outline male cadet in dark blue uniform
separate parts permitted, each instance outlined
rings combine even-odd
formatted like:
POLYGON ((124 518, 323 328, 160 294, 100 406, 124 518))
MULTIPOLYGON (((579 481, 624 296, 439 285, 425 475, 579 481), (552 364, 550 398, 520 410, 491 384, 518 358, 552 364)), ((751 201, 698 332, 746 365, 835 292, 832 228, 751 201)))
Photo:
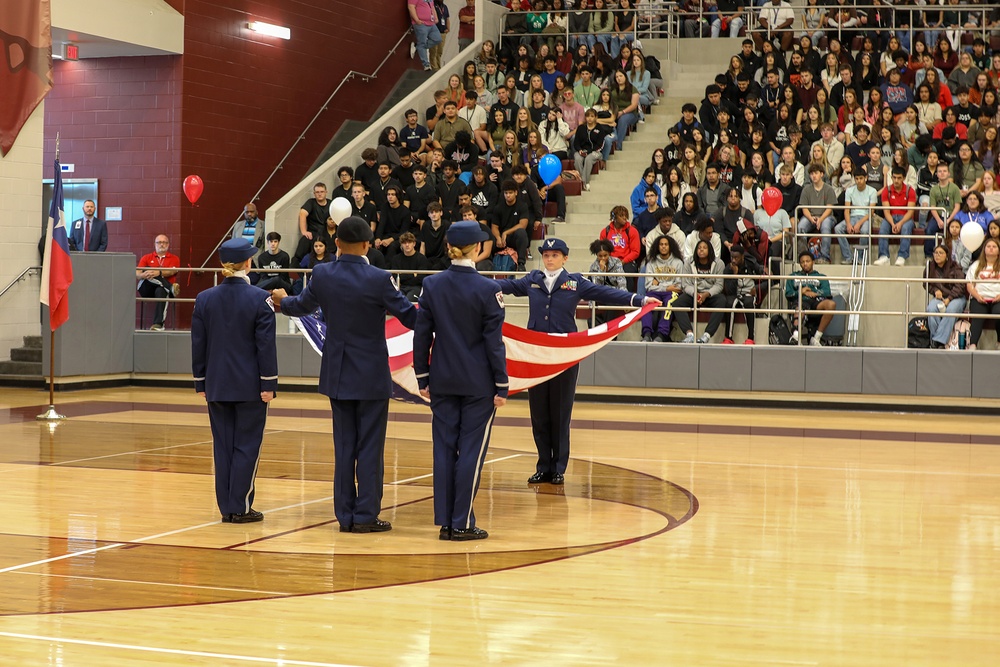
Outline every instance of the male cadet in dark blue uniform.
POLYGON ((246 273, 257 250, 249 241, 239 238, 224 242, 219 252, 225 278, 221 284, 197 295, 191 324, 192 366, 196 390, 207 402, 213 436, 217 503, 224 522, 245 523, 261 521, 264 514, 252 509, 255 477, 259 460, 268 403, 274 398, 278 376, 273 305, 267 292, 251 285, 246 273))
POLYGON ((341 222, 337 230, 338 261, 316 265, 307 286, 299 296, 289 298, 283 290, 275 290, 271 295, 286 315, 305 316, 321 307, 327 326, 322 358, 319 391, 331 399, 335 453, 334 504, 341 532, 369 533, 391 530, 391 523, 378 519, 383 491, 384 449, 392 384, 385 335, 386 311, 395 316, 410 330, 416 325, 417 310, 394 285, 388 272, 371 266, 365 256, 373 238, 371 227, 364 219, 353 216, 341 222))
POLYGON ((414 370, 421 395, 431 400, 434 461, 434 504, 435 524, 441 526, 439 539, 460 541, 485 539, 489 533, 476 526, 473 503, 479 484, 496 409, 506 403, 508 380, 502 332, 504 317, 503 299, 495 281, 479 275, 474 266, 482 242, 491 236, 474 220, 464 220, 452 224, 446 233, 451 264, 447 270, 424 279, 413 346, 414 370))
MULTIPOLYGON (((522 278, 497 281, 505 294, 528 297, 529 303, 528 329, 547 333, 568 333, 577 331, 575 316, 577 305, 583 300, 618 306, 638 306, 648 303, 660 304, 660 300, 650 297, 643 298, 631 293, 609 287, 594 284, 577 273, 571 274, 563 269, 569 251, 565 242, 556 238, 548 238, 540 247, 544 270, 534 270, 522 278)), ((570 441, 570 425, 579 369, 577 364, 553 378, 529 389, 529 408, 533 435, 538 453, 536 472, 527 481, 532 484, 544 483, 563 484, 569 457, 570 441)))

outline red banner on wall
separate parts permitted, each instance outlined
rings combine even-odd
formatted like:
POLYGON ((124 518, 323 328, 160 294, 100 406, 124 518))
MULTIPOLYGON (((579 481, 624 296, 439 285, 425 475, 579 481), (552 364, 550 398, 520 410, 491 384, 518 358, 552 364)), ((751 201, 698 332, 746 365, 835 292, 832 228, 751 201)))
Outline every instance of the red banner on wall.
POLYGON ((51 26, 50 0, 17 0, 13 2, 4 2, 3 10, 0 14, 0 89, 3 99, 0 105, 0 154, 5 155, 11 150, 19 132, 28 118, 52 87, 51 26))

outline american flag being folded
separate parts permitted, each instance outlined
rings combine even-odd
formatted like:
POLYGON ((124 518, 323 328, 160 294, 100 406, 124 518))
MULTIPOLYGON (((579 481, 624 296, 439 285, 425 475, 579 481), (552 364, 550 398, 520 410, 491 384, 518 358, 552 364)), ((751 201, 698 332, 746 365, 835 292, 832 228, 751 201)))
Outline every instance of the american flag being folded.
MULTIPOLYGON (((503 324, 503 338, 506 348, 507 364, 510 386, 509 393, 514 394, 549 380, 597 351, 655 307, 651 304, 628 313, 605 324, 580 332, 560 334, 552 334, 533 331, 507 323, 503 324)), ((413 369, 413 332, 404 326, 395 318, 388 318, 385 327, 390 369, 394 383, 394 398, 422 403, 413 369)), ((326 323, 312 315, 293 319, 314 350, 321 355, 326 333, 326 323)))

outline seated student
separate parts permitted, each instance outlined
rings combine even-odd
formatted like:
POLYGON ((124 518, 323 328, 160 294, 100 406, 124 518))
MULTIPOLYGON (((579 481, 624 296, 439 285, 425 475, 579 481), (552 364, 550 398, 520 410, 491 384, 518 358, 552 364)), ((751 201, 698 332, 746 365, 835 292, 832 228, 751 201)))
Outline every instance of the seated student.
MULTIPOLYGON (((595 258, 589 269, 589 273, 616 274, 621 274, 625 272, 621 260, 613 255, 615 248, 613 242, 607 239, 599 239, 592 242, 589 249, 591 253, 595 258)), ((587 277, 590 281, 597 285, 610 287, 624 291, 627 289, 627 282, 624 275, 596 275, 587 277)), ((597 310, 594 319, 594 324, 604 324, 619 316, 620 311, 602 310, 597 310)))
POLYGON ((845 219, 837 224, 834 229, 834 233, 839 235, 838 241, 842 254, 841 264, 853 264, 854 260, 848 235, 860 235, 862 243, 858 249, 866 255, 868 246, 868 237, 870 230, 874 207, 878 203, 877 194, 874 189, 867 186, 867 173, 863 167, 856 167, 854 173, 855 185, 848 188, 845 192, 845 205, 851 206, 845 219))
MULTIPOLYGON (((658 298, 669 308, 672 302, 683 290, 682 281, 675 276, 683 270, 683 262, 679 244, 670 236, 661 234, 652 241, 652 248, 642 269, 645 275, 645 296, 658 298)), ((670 336, 671 312, 651 311, 642 317, 642 341, 647 342, 667 342, 670 336)))
POLYGON ((422 226, 427 219, 427 206, 434 201, 440 203, 436 188, 426 180, 426 168, 418 165, 413 171, 414 183, 405 190, 403 205, 411 212, 412 219, 418 227, 422 226))
MULTIPOLYGON (((686 260, 682 272, 686 274, 703 274, 718 277, 692 278, 682 278, 683 292, 674 302, 673 315, 675 323, 685 335, 682 343, 695 343, 695 335, 691 317, 687 310, 692 308, 696 302, 700 307, 721 309, 726 307, 726 300, 722 294, 724 265, 721 260, 717 259, 712 245, 704 240, 698 240, 691 259, 686 260)), ((721 312, 712 312, 705 332, 696 342, 701 343, 708 343, 722 322, 725 314, 721 312)))
POLYGON ((444 152, 446 160, 454 161, 458 165, 459 171, 469 171, 479 163, 480 152, 478 147, 473 141, 469 132, 462 130, 456 133, 454 140, 444 147, 444 152))
MULTIPOLYGON (((679 226, 673 224, 674 210, 667 208, 658 208, 654 215, 657 225, 644 237, 643 242, 647 256, 649 255, 654 243, 658 237, 664 235, 669 236, 674 240, 677 245, 678 249, 683 248, 686 238, 679 226)), ((678 255, 683 262, 683 251, 679 250, 678 255)))
POLYGON ((485 167, 478 165, 472 168, 472 177, 466 192, 470 198, 470 202, 475 208, 482 221, 490 220, 493 210, 499 198, 499 192, 497 186, 488 179, 485 167))
POLYGON ((658 204, 661 200, 661 192, 660 188, 656 183, 656 171, 651 167, 647 167, 644 172, 642 177, 639 182, 633 189, 630 198, 631 209, 633 217, 635 217, 642 213, 646 208, 645 197, 647 190, 651 189, 656 193, 658 204))
POLYGON ((730 248, 730 260, 724 271, 724 275, 731 276, 724 279, 723 290, 726 307, 733 309, 725 319, 725 336, 722 344, 734 344, 733 333, 737 308, 744 308, 744 317, 748 331, 745 345, 755 345, 755 315, 745 311, 755 307, 757 300, 757 278, 762 272, 760 264, 750 255, 746 253, 744 247, 739 243, 730 248))
POLYGON ((399 240, 400 251, 389 260, 389 269, 397 276, 400 291, 412 302, 418 301, 420 295, 425 274, 413 273, 405 273, 409 271, 423 271, 432 269, 428 259, 422 254, 416 251, 416 237, 408 231, 400 235, 399 240))
POLYGON ((544 212, 543 201, 538 188, 533 179, 529 178, 530 174, 529 170, 525 165, 521 164, 511 167, 511 178, 518 187, 518 202, 522 204, 528 216, 528 230, 534 230, 541 226, 544 212))
POLYGON ((601 160, 607 160, 613 141, 613 134, 609 127, 597 122, 597 112, 592 109, 587 109, 584 116, 585 122, 578 126, 574 135, 571 147, 574 152, 574 164, 583 181, 584 190, 590 190, 589 182, 594 164, 601 160))
MULTIPOLYGON (((973 262, 964 278, 969 282, 966 286, 969 291, 969 312, 974 315, 1000 315, 1000 240, 989 238, 983 241, 982 251, 978 260, 973 262)), ((976 317, 972 318, 969 343, 969 350, 975 350, 983 333, 984 319, 976 317)))
MULTIPOLYGON (((640 239, 637 230, 629 221, 629 211, 623 206, 615 206, 611 211, 609 224, 600 232, 599 239, 611 241, 613 248, 612 255, 620 260, 626 273, 635 273, 638 267, 638 259, 640 255, 640 239)), ((635 291, 636 278, 626 278, 626 285, 630 291, 635 291)))
POLYGON ((698 215, 693 229, 691 233, 687 235, 683 249, 684 261, 690 261, 694 256, 695 248, 700 241, 708 242, 712 247, 714 257, 721 258, 722 252, 722 248, 721 235, 714 230, 715 224, 711 217, 703 213, 698 215))
POLYGON ((800 253, 798 259, 800 270, 792 273, 792 278, 786 281, 785 294, 789 309, 797 311, 792 318, 792 332, 791 343, 797 344, 800 336, 799 325, 801 311, 821 310, 820 322, 811 340, 812 345, 819 346, 825 331, 832 320, 836 306, 831 297, 829 282, 824 275, 814 269, 814 262, 811 253, 805 251, 800 253))
POLYGON ((352 207, 352 216, 360 217, 368 222, 374 232, 377 227, 378 221, 378 212, 374 203, 366 196, 364 184, 356 180, 352 186, 352 197, 351 201, 352 207))
POLYGON ((733 238, 738 235, 738 222, 752 218, 754 214, 742 206, 741 196, 739 190, 734 188, 728 191, 721 207, 714 211, 713 218, 721 236, 723 246, 721 259, 725 262, 729 260, 728 250, 734 243, 733 238))
POLYGON ((340 185, 333 189, 329 196, 330 201, 339 197, 350 200, 351 198, 351 188, 354 181, 354 170, 348 166, 341 166, 337 173, 340 185))
POLYGON ((428 221, 420 229, 416 236, 419 243, 419 252, 430 262, 431 268, 438 270, 446 269, 450 264, 447 253, 446 232, 451 223, 444 220, 442 206, 437 202, 431 202, 427 208, 428 221))
POLYGON ((400 163, 392 172, 390 177, 400 183, 404 190, 414 184, 413 172, 416 167, 413 163, 412 156, 408 153, 404 152, 400 157, 400 163))
MULTIPOLYGON (((805 251, 810 233, 832 234, 835 226, 835 219, 833 215, 833 207, 837 205, 837 196, 832 186, 824 181, 825 169, 821 164, 810 164, 808 174, 810 183, 805 186, 800 197, 801 213, 797 228, 799 236, 797 252, 805 251)), ((822 236, 820 242, 820 255, 816 263, 829 265, 832 236, 822 236)))
MULTIPOLYGON (((960 265, 949 256, 948 248, 944 245, 939 245, 934 250, 932 258, 924 272, 924 278, 928 280, 926 286, 930 299, 926 310, 931 313, 938 312, 952 314, 959 314, 964 312, 967 300, 967 284, 958 282, 933 282, 937 280, 961 280, 967 274, 960 265)), ((935 349, 944 348, 949 342, 955 323, 955 317, 933 316, 927 318, 930 332, 930 348, 935 349)))
POLYGON ((927 240, 924 245, 925 256, 930 256, 933 251, 936 235, 947 229, 949 221, 957 216, 963 203, 960 188, 952 182, 950 169, 946 163, 941 162, 936 165, 937 183, 930 187, 928 201, 931 208, 926 230, 927 240))
POLYGON ((775 186, 782 195, 782 202, 781 207, 786 213, 790 219, 795 216, 802 192, 802 186, 795 182, 793 175, 793 170, 788 165, 782 164, 778 169, 779 178, 775 186))
POLYGON ((459 168, 458 163, 453 160, 447 159, 442 163, 443 178, 438 181, 437 189, 446 219, 451 220, 456 219, 456 213, 459 207, 458 200, 459 195, 465 192, 467 188, 464 182, 458 178, 459 168))
POLYGON ((400 248, 399 239, 403 233, 409 232, 412 223, 410 211, 402 204, 403 194, 401 187, 397 185, 391 185, 386 192, 387 205, 383 210, 376 230, 373 245, 383 253, 387 261, 391 261, 400 248))
POLYGON ((492 235, 487 224, 483 222, 483 215, 479 212, 475 206, 469 205, 461 206, 460 213, 464 221, 478 221, 481 231, 490 234, 490 239, 481 242, 479 252, 476 256, 472 258, 475 262, 477 271, 493 271, 493 265, 492 259, 493 253, 493 246, 492 235))
POLYGON ((526 206, 519 197, 520 188, 517 182, 512 179, 503 182, 501 187, 503 199, 496 205, 491 223, 491 230, 496 250, 500 250, 509 247, 513 247, 517 254, 517 270, 524 271, 527 259, 529 240, 527 232, 529 214, 526 206))
POLYGON ((379 179, 377 163, 377 150, 374 148, 367 148, 362 151, 362 158, 363 162, 355 168, 354 173, 355 182, 360 182, 364 185, 366 192, 370 193, 377 183, 379 179))
POLYGON ((280 289, 291 290, 290 274, 282 272, 273 272, 274 269, 290 269, 291 263, 288 254, 280 248, 281 235, 277 232, 271 232, 266 235, 267 248, 254 259, 259 270, 257 286, 266 290, 280 289))
MULTIPOLYGON (((645 206, 633 219, 633 224, 636 228, 641 240, 645 239, 657 225, 656 213, 660 210, 659 201, 659 197, 655 189, 649 187, 644 194, 645 206)), ((640 255, 645 256, 644 251, 640 255)))
POLYGON ((905 208, 916 206, 916 191, 904 182, 905 172, 900 166, 893 166, 891 174, 891 183, 882 189, 881 194, 882 209, 884 215, 879 232, 879 256, 873 264, 881 266, 889 264, 889 235, 902 234, 895 266, 899 267, 904 266, 910 253, 911 239, 907 237, 914 232, 914 210, 905 208))
POLYGON ((530 175, 538 193, 539 199, 543 202, 554 202, 556 206, 556 216, 551 220, 555 223, 561 223, 566 221, 566 198, 562 175, 558 176, 551 184, 546 185, 541 177, 538 169, 541 158, 549 152, 546 146, 542 145, 536 149, 535 158, 530 163, 530 175))

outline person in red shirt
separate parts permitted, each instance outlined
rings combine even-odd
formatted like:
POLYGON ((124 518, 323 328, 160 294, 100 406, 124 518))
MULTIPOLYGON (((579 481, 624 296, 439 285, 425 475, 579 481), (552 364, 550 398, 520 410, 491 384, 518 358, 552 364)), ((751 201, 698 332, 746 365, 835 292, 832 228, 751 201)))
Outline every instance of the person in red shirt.
POLYGON ((466 0, 466 6, 460 9, 458 13, 459 21, 458 39, 460 51, 468 47, 475 39, 475 0, 466 0))
MULTIPOLYGON (((137 290, 140 297, 165 299, 169 297, 175 297, 179 295, 179 286, 176 282, 176 269, 180 267, 180 261, 179 257, 169 252, 170 243, 167 236, 161 234, 154 239, 155 251, 143 256, 139 261, 136 273, 139 280, 137 290)), ((155 302, 154 320, 150 330, 157 331, 162 331, 167 305, 166 301, 155 302)))
POLYGON ((882 222, 879 233, 879 258, 873 263, 878 266, 888 265, 889 261, 889 236, 893 234, 902 234, 895 266, 904 266, 909 255, 911 239, 907 237, 913 233, 914 225, 913 217, 915 212, 912 208, 916 203, 916 191, 904 182, 906 172, 900 166, 894 166, 891 173, 891 182, 882 189, 880 196, 885 217, 882 222))
MULTIPOLYGON (((637 269, 637 262, 640 256, 640 242, 639 233, 629 220, 629 210, 624 206, 615 206, 611 212, 611 221, 600 233, 599 240, 609 240, 613 246, 612 256, 617 258, 622 262, 624 273, 635 273, 637 269)), ((636 283, 636 278, 627 276, 626 281, 628 291, 635 291, 636 283)))

